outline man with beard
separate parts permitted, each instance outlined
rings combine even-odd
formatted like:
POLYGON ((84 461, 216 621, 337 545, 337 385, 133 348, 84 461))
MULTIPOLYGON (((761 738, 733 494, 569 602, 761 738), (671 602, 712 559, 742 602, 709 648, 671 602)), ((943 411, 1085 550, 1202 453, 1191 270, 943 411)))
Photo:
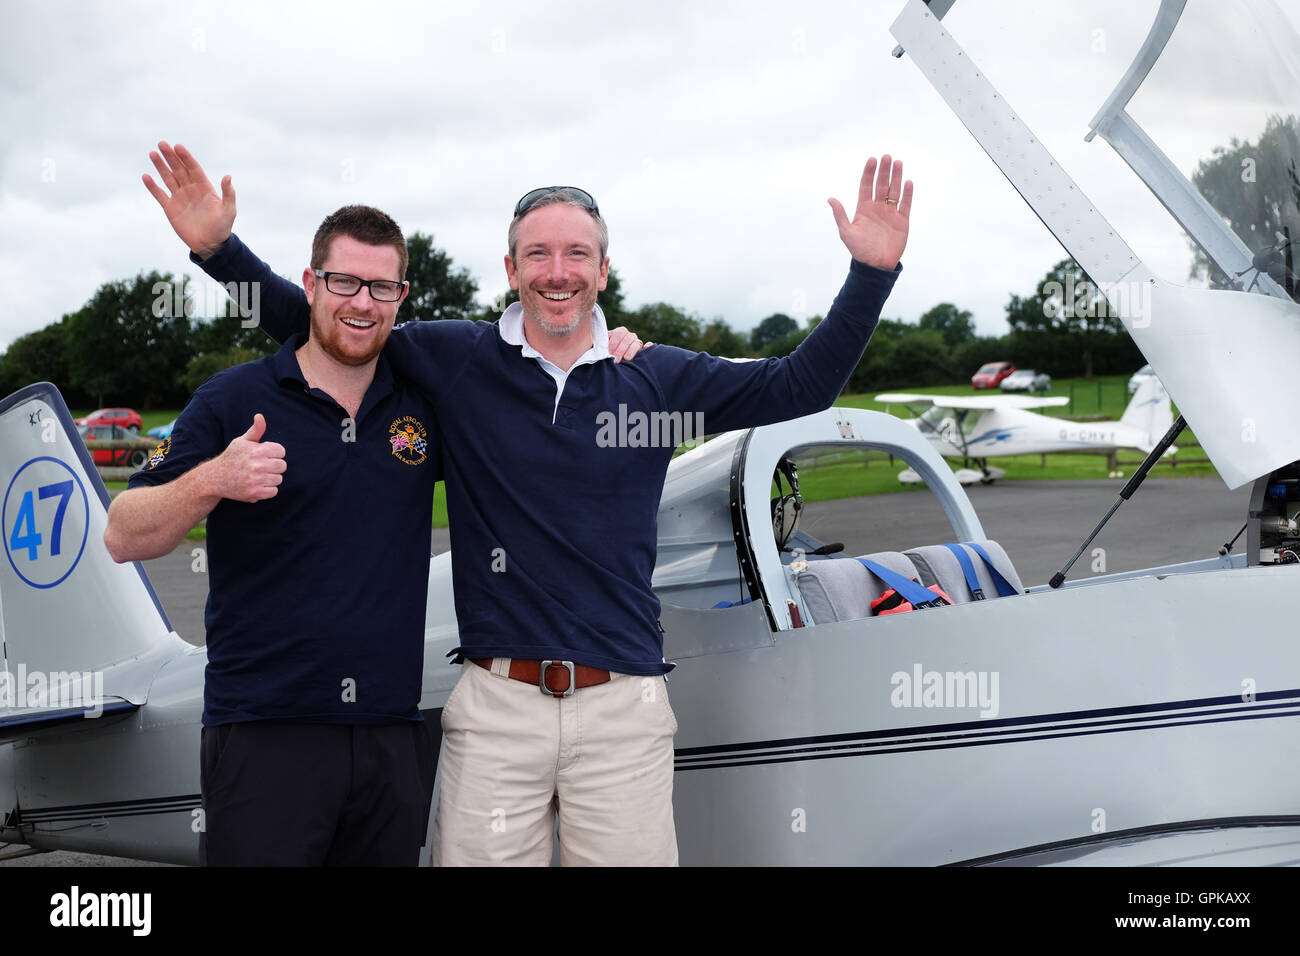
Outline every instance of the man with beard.
POLYGON ((407 289, 407 246, 397 223, 376 208, 348 205, 326 218, 317 232, 303 277, 311 330, 294 335, 275 355, 225 370, 199 388, 149 462, 110 507, 104 543, 116 561, 141 560, 168 554, 205 515, 210 566, 201 769, 204 822, 199 856, 206 865, 416 865, 425 835, 434 774, 430 741, 419 708, 428 566, 430 501, 442 471, 433 410, 422 393, 397 379, 381 353, 407 289))
MULTIPOLYGON (((824 320, 788 358, 743 363, 660 345, 621 367, 603 360, 604 317, 595 303, 608 278, 608 233, 593 196, 575 187, 542 187, 520 198, 508 232, 507 277, 521 297, 496 323, 440 322, 407 324, 391 337, 384 353, 400 376, 428 392, 444 435, 455 598, 463 673, 445 705, 434 862, 446 864, 546 864, 557 822, 562 864, 673 865, 678 861, 671 802, 675 721, 667 696, 658 600, 650 586, 656 552, 656 518, 663 480, 682 428, 669 440, 641 433, 615 434, 611 420, 702 422, 704 432, 716 433, 794 418, 829 407, 856 365, 898 272, 908 234, 912 187, 888 155, 864 168, 854 217, 830 200, 840 236, 852 257, 848 278, 824 320)), ((301 294, 243 246, 227 227, 203 269, 220 282, 261 282, 263 329, 279 339, 303 327, 309 315, 301 294)))

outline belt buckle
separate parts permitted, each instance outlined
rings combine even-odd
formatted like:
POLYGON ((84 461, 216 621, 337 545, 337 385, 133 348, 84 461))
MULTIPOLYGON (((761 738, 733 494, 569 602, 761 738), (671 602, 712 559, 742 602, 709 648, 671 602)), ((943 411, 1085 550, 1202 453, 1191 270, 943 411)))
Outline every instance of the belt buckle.
POLYGON ((539 688, 542 694, 558 698, 571 697, 576 689, 576 674, 574 661, 542 660, 540 664, 539 679, 539 688), (553 690, 547 686, 547 677, 552 667, 567 669, 568 681, 566 688, 562 691, 553 690))

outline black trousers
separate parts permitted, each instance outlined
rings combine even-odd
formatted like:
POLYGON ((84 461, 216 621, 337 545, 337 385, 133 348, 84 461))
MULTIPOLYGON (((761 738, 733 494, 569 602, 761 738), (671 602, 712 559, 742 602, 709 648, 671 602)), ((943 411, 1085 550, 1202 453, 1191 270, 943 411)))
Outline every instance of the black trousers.
POLYGON ((203 727, 201 750, 201 783, 204 811, 200 842, 200 863, 206 866, 415 866, 425 837, 436 761, 424 722, 350 725, 272 720, 203 727))

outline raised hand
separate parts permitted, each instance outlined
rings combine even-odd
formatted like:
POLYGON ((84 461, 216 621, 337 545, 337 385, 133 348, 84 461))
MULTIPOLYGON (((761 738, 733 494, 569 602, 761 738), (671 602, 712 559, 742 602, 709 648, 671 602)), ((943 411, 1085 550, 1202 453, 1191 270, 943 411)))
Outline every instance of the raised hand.
POLYGON ((266 426, 264 417, 258 412, 248 432, 232 441, 225 451, 214 461, 216 473, 212 477, 222 497, 250 503, 268 499, 276 495, 287 467, 285 460, 285 448, 279 442, 261 442, 266 426))
POLYGON ((913 190, 912 181, 902 181, 902 161, 891 161, 890 155, 886 154, 878 161, 873 157, 867 161, 861 180, 857 206, 851 222, 848 218, 842 205, 834 198, 829 200, 841 238, 855 260, 891 271, 900 260, 907 243, 913 190))
POLYGON ((147 173, 142 176, 145 186, 159 203, 176 233, 196 255, 205 260, 229 238, 236 214, 235 192, 229 175, 224 176, 221 182, 222 193, 218 195, 200 164, 186 148, 177 143, 174 148, 165 142, 159 142, 159 152, 150 152, 150 157, 167 190, 163 191, 147 173))

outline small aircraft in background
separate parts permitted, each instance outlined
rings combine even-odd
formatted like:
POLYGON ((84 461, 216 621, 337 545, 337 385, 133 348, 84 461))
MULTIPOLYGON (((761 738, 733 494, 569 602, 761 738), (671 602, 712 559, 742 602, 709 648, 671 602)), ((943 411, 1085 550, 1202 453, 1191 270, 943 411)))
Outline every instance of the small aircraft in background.
MULTIPOLYGON (((1077 452, 1106 453, 1127 447, 1149 453, 1173 422, 1170 398, 1158 378, 1152 376, 1143 380, 1119 421, 1077 422, 1043 415, 1029 409, 1066 405, 1067 397, 1032 397, 1012 395, 961 396, 909 393, 885 393, 876 396, 876 401, 907 404, 918 416, 907 422, 921 432, 942 456, 976 461, 978 469, 962 468, 955 473, 961 484, 989 483, 1005 475, 1003 470, 987 465, 987 458, 1032 454, 1077 452)), ((909 470, 900 473, 900 481, 915 483, 921 479, 909 470)))

